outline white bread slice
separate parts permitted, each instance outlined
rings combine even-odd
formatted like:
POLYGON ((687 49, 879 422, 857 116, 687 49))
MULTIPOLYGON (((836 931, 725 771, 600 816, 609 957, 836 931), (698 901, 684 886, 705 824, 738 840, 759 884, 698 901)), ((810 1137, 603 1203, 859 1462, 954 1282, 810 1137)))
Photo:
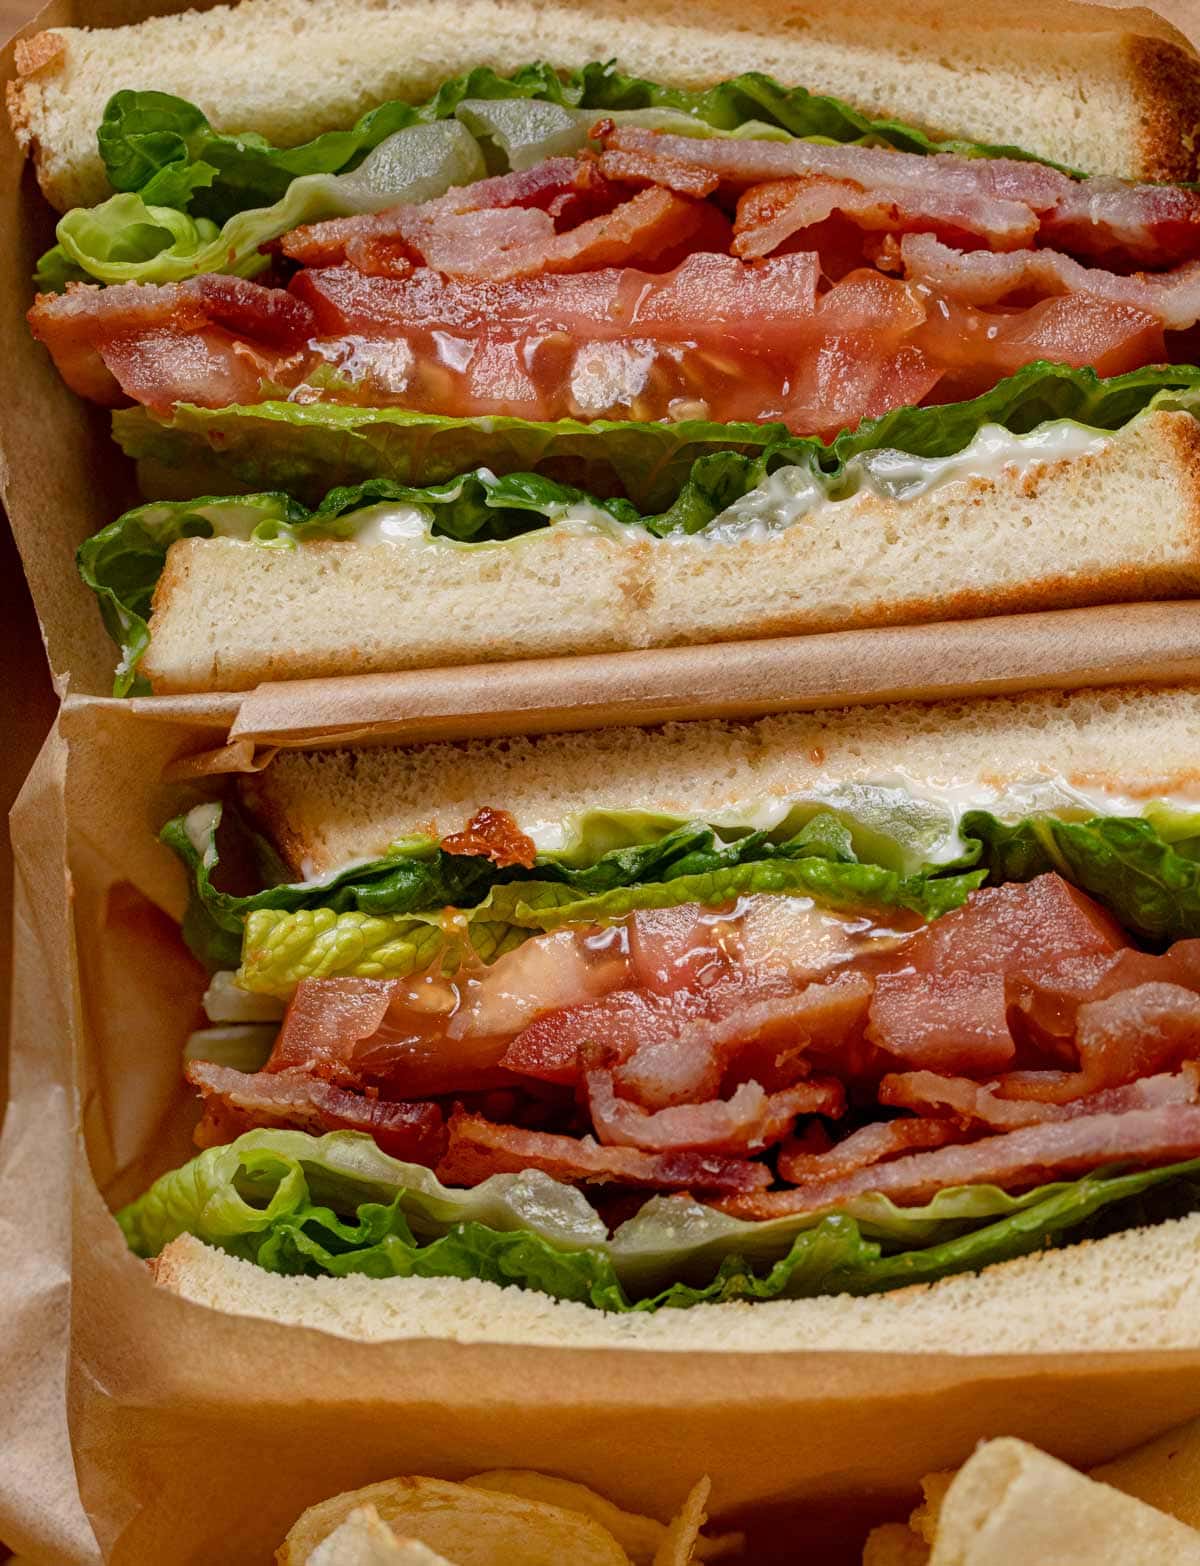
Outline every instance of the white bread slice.
POLYGON ((411 538, 375 543, 327 541, 279 551, 232 539, 185 538, 172 545, 154 597, 150 644, 141 665, 156 694, 247 689, 263 681, 785 635, 1200 594, 1200 423, 1188 413, 1159 411, 1132 421, 1100 451, 943 483, 919 497, 897 501, 865 487, 849 498, 820 505, 789 527, 730 540, 696 535, 657 539, 637 528, 620 536, 560 523, 503 543, 461 545, 446 539, 411 538))
POLYGON ((1122 688, 924 703, 908 702, 771 716, 747 724, 706 719, 649 729, 630 728, 417 746, 280 752, 263 771, 242 781, 243 797, 270 833, 294 873, 319 875, 357 858, 374 856, 404 836, 426 833, 439 838, 458 830, 482 804, 507 809, 527 832, 592 809, 643 809, 699 819, 801 794, 832 781, 878 781, 901 774, 919 785, 1005 785, 1057 778, 1078 789, 1106 791, 1140 801, 1169 795, 1200 800, 1200 687, 1122 688))
POLYGON ((153 1266, 158 1285, 195 1302, 227 1312, 317 1328, 336 1336, 369 1341, 429 1336, 460 1343, 484 1342, 589 1348, 616 1347, 689 1352, 756 1352, 834 1350, 995 1354, 1142 1351, 1200 1347, 1200 1213, 1188 1217, 1010 1261, 983 1270, 884 1294, 714 1305, 649 1314, 616 1315, 530 1291, 473 1280, 286 1277, 270 1273, 185 1235, 168 1244, 153 1266))
POLYGON ((95 135, 108 97, 118 89, 157 89, 193 100, 221 130, 258 132, 286 145, 350 123, 367 108, 389 98, 423 99, 445 79, 484 62, 505 72, 536 58, 566 67, 614 57, 625 70, 675 85, 701 86, 756 68, 817 92, 834 94, 873 114, 902 118, 940 134, 1011 144, 1091 172, 1150 179, 1190 179, 1198 169, 1193 127, 1200 116, 1200 64, 1179 33, 1145 10, 1123 13, 1047 0, 1015 0, 995 9, 962 0, 714 0, 699 10, 685 0, 666 0, 650 9, 639 0, 593 0, 576 6, 560 0, 244 0, 243 5, 160 17, 116 29, 64 28, 38 34, 16 46, 18 77, 7 93, 17 138, 34 153, 42 188, 58 208, 101 200, 108 192, 95 135))

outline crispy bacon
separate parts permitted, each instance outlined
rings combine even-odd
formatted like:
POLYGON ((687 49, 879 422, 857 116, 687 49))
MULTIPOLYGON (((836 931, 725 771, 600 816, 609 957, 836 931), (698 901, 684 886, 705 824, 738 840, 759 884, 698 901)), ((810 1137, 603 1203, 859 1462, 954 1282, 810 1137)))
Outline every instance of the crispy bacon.
POLYGON ((612 1071, 596 1065, 585 1072, 584 1081, 590 1119, 601 1143, 660 1152, 692 1150, 744 1156, 775 1144, 787 1133, 800 1113, 839 1116, 845 1109, 843 1085, 834 1078, 813 1079, 768 1095, 757 1081, 744 1081, 729 1098, 682 1104, 651 1111, 628 1099, 617 1097, 612 1071))
POLYGON ((1200 1059, 1200 994, 1178 984, 1158 981, 1140 984, 1079 1006, 1075 1041, 1081 1068, 1076 1072, 1038 1071, 1014 1072, 1005 1077, 1001 1088, 1005 1097, 1063 1104, 1091 1092, 1134 1082, 1139 1077, 1189 1059, 1200 1059))
POLYGON ((476 812, 462 831, 443 838, 439 847, 447 854, 485 857, 500 868, 516 865, 531 869, 536 862, 536 847, 531 838, 520 831, 510 812, 485 806, 476 812))
MULTIPOLYGON (((1123 1086, 1106 1088, 1060 1104, 1032 1099, 1015 1101, 1003 1096, 1004 1078, 993 1084, 976 1082, 968 1078, 942 1076, 926 1071, 888 1075, 881 1080, 878 1096, 882 1104, 914 1110, 918 1115, 949 1116, 951 1122, 969 1127, 980 1126, 1002 1132, 1050 1120, 1070 1119, 1085 1114, 1104 1112, 1118 1113, 1170 1103, 1196 1103, 1200 1081, 1196 1062, 1188 1062, 1179 1073, 1153 1075, 1123 1086)), ((946 1123, 931 1119, 922 1124, 946 1123)), ((906 1120, 888 1125, 909 1125, 906 1120)))
POLYGON ((961 240, 977 235, 1007 252, 1032 241, 1038 232, 1037 216, 1027 208, 1006 203, 957 203, 948 207, 939 191, 908 191, 879 187, 865 188, 849 179, 814 178, 778 181, 752 187, 739 198, 732 251, 746 260, 770 255, 788 241, 839 212, 861 230, 891 234, 939 234, 961 240), (1002 228, 998 227, 997 210, 1012 208, 1002 228))
POLYGON ((797 1187, 722 1200, 718 1205, 726 1212, 742 1218, 765 1219, 830 1208, 869 1191, 883 1193, 899 1205, 920 1205, 945 1187, 985 1183, 1016 1191, 1059 1179, 1071 1178, 1109 1164, 1137 1167, 1152 1166, 1200 1156, 1200 1105, 1167 1104, 1127 1112, 1083 1115, 1060 1122, 1044 1122, 997 1136, 908 1155, 831 1179, 810 1181, 797 1187))
POLYGON ((656 159, 670 160, 673 179, 679 166, 716 175, 724 187, 740 192, 760 184, 789 180, 857 187, 865 203, 896 206, 896 232, 912 226, 908 214, 923 212, 934 232, 953 229, 985 239, 996 250, 1017 248, 1032 239, 1031 222, 1049 242, 1092 257, 1119 255, 1132 265, 1161 266, 1200 256, 1200 193, 1175 187, 1130 184, 1112 180, 1078 181, 1040 164, 1010 159, 970 159, 944 154, 932 157, 854 145, 832 146, 798 140, 696 139, 621 125, 607 131, 600 166, 617 170, 612 153, 637 157, 637 178, 646 179, 656 159))
POLYGON ((345 1089, 300 1071, 244 1073, 208 1062, 192 1061, 185 1067, 186 1078, 204 1094, 206 1115, 195 1135, 200 1147, 229 1139, 228 1111, 238 1118, 238 1128, 290 1126, 316 1134, 340 1128, 368 1133, 384 1151, 399 1159, 434 1167, 441 1157, 447 1142, 441 1108, 430 1102, 392 1102, 345 1089))
POLYGON ((494 1173, 519 1173, 532 1167, 572 1183, 617 1183, 650 1190, 691 1190, 704 1193, 751 1192, 770 1183, 770 1172, 764 1164, 713 1154, 693 1152, 648 1153, 632 1147, 602 1147, 590 1137, 576 1138, 496 1124, 480 1116, 459 1110, 448 1121, 449 1147, 437 1169, 438 1177, 448 1184, 474 1185, 494 1173))
POLYGON ((1079 295, 1134 310, 1154 319, 1165 330, 1185 330, 1200 321, 1200 260, 1160 275, 1141 273, 1126 277, 1095 267, 1086 267, 1060 251, 1023 249, 1002 253, 977 250, 966 252, 952 249, 928 233, 906 234, 899 245, 906 276, 956 301, 977 306, 993 306, 1019 295, 1024 299, 1068 295, 1079 295))
MULTIPOLYGON (((381 214, 331 220, 294 231, 280 242, 289 259, 320 266, 359 262, 375 253, 370 247, 384 243, 408 263, 419 261, 445 275, 479 281, 504 281, 532 275, 566 273, 653 260, 694 233, 703 221, 703 208, 657 183, 560 231, 557 225, 565 210, 554 203, 567 193, 582 194, 578 174, 589 166, 566 159, 552 159, 540 184, 529 182, 534 171, 469 186, 423 204, 397 207, 381 214), (512 199, 519 188, 525 191, 525 200, 512 199)), ((592 206, 602 206, 592 190, 592 206)))
MULTIPOLYGON (((255 1124, 359 1127, 402 1156, 436 1161, 443 1178, 471 1183, 497 1171, 539 1168, 565 1180, 726 1198, 749 1217, 812 1209, 876 1188, 901 1202, 923 1200, 942 1185, 993 1180, 1009 1188, 1107 1163, 1165 1161, 1200 1130, 1200 941, 1181 942, 1160 956, 1134 950, 1101 907, 1052 874, 974 893, 964 906, 930 924, 895 931, 816 909, 806 899, 758 894, 724 910, 691 906, 636 912, 610 927, 576 926, 534 936, 487 967, 469 958, 452 974, 437 955, 428 971, 403 980, 309 979, 298 985, 267 1069, 252 1076, 197 1062, 187 1072, 207 1097, 201 1138, 211 1144, 255 1124), (860 1115, 871 1103, 916 1114, 862 1127, 835 1144, 817 1116, 836 1121, 850 1101, 860 1115), (796 1188, 762 1194, 774 1176, 757 1155, 779 1144, 776 1175, 796 1188), (440 1115, 462 1094, 472 1095, 444 1134, 440 1115)), ((503 847, 508 827, 475 818, 484 852, 503 847)))
POLYGON ((283 367, 313 333, 316 322, 305 303, 286 293, 233 277, 204 277, 177 284, 155 285, 124 284, 108 288, 73 283, 63 295, 39 295, 28 317, 33 334, 49 348, 66 382, 81 395, 113 407, 127 397, 161 408, 185 399, 210 408, 260 398, 262 380, 277 375, 287 378, 283 367))
MULTIPOLYGON (((606 190, 594 163, 569 157, 549 158, 527 170, 513 172, 459 187, 427 202, 393 207, 381 213, 338 218, 298 227, 282 238, 279 248, 286 257, 307 266, 332 266, 353 258, 354 245, 384 240, 399 245, 426 237, 440 224, 490 211, 530 211, 560 219, 579 211, 582 197, 588 217, 621 199, 618 193, 606 190)), ((554 234, 554 222, 535 225, 536 234, 554 234)), ((417 259, 422 252, 413 247, 410 258, 417 259)))
POLYGON ((650 1111, 715 1097, 725 1075, 733 1069, 744 1080, 753 1075, 771 1091, 792 1085, 808 1069, 803 1056, 810 1051, 844 1060, 851 1056, 862 1033, 871 994, 871 977, 852 971, 789 993, 771 978, 709 987, 699 992, 685 988, 668 995, 636 990, 614 992, 600 1000, 539 1018, 513 1040, 501 1060, 506 1069, 552 1083, 575 1084, 580 1080, 584 1053, 590 1045, 603 1044, 617 1062, 613 1072, 622 1095, 650 1111))
POLYGON ((843 1176, 890 1160, 916 1149, 931 1149, 964 1140, 964 1132, 951 1121, 913 1117, 880 1122, 863 1127, 830 1146, 815 1147, 813 1138, 792 1138, 781 1147, 777 1162, 777 1174, 781 1180, 795 1184, 843 1176))
POLYGON ((1042 213, 1042 236, 1047 244, 1081 255, 1159 268, 1200 255, 1200 200, 1195 190, 1168 185, 1135 185, 1120 180, 1094 177, 1080 181, 1070 181, 1060 194, 1052 210, 1042 213))
POLYGON ((609 151, 600 158, 597 165, 603 177, 620 183, 655 184, 685 196, 700 198, 710 195, 719 187, 719 174, 667 157, 659 157, 640 152, 609 151))

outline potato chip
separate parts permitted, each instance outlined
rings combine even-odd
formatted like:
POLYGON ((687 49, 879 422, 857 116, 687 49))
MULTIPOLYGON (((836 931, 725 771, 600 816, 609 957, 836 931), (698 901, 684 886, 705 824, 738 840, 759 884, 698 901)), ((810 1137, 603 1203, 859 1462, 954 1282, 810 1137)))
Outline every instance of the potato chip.
MULTIPOLYGON (((307 1566, 316 1548, 357 1508, 370 1504, 396 1535, 420 1541, 458 1566, 609 1566, 630 1566, 629 1558, 610 1532, 580 1512, 516 1496, 423 1477, 402 1477, 344 1494, 310 1508, 291 1530, 280 1555, 280 1566, 307 1566)), ((688 1555, 670 1555, 655 1566, 669 1566, 689 1560, 688 1555)))
POLYGON ((1091 1476, 1148 1503, 1196 1529, 1200 1529, 1200 1420, 1171 1431, 1113 1461, 1091 1471, 1091 1476))
POLYGON ((589 1516, 612 1534, 631 1559, 633 1566, 650 1566, 666 1532, 666 1524, 652 1518, 625 1511, 584 1485, 531 1470, 496 1469, 479 1474, 464 1481, 468 1486, 496 1491, 550 1504, 589 1516))
MULTIPOLYGON (((500 1491, 582 1512, 591 1517, 614 1536, 629 1556, 634 1566, 653 1566, 654 1558, 667 1532, 667 1525, 656 1519, 624 1510, 585 1485, 531 1470, 496 1469, 476 1475, 465 1481, 468 1485, 500 1491)), ((740 1553, 743 1541, 742 1535, 732 1533, 710 1538, 698 1538, 693 1552, 695 1561, 709 1562, 740 1553)))
POLYGON ((455 1566, 420 1541, 399 1539, 383 1521, 374 1506, 357 1507, 309 1556, 307 1566, 455 1566))
POLYGON ((929 1566, 929 1547, 908 1525, 892 1523, 877 1527, 869 1534, 864 1550, 862 1566, 929 1566))
POLYGON ((670 1524, 653 1560, 653 1566, 688 1566, 696 1559, 695 1548, 706 1517, 705 1509, 712 1484, 706 1476, 693 1486, 680 1511, 670 1524))

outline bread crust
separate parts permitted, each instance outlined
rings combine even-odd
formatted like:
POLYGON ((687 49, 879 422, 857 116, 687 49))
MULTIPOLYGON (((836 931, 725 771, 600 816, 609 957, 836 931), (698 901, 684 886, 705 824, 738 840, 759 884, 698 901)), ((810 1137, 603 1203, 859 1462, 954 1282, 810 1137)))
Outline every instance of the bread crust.
POLYGON ((743 69, 765 69, 795 84, 843 98, 869 113, 902 118, 936 134, 1026 146, 1037 154, 1093 172, 1136 178, 1190 177, 1200 167, 1189 131, 1200 81, 1200 64, 1179 32, 1148 12, 1121 13, 1062 0, 1018 0, 994 10, 962 0, 838 3, 833 0, 713 0, 700 21, 684 0, 666 0, 650 14, 635 0, 594 0, 586 7, 518 0, 382 0, 348 0, 243 0, 243 5, 156 17, 124 29, 65 28, 35 35, 20 46, 8 107, 21 145, 34 154, 43 191, 58 209, 100 201, 109 193, 94 134, 106 99, 118 88, 154 88, 194 100, 220 129, 259 132, 286 144, 348 123, 386 97, 425 97, 444 79, 486 60, 505 71, 539 56, 569 67, 617 53, 621 67, 681 86, 705 85, 743 69), (246 73, 247 51, 277 61, 274 71, 246 73), (325 64, 334 50, 340 67, 331 74, 325 64))
POLYGON ((1135 95, 1140 109, 1141 125, 1138 137, 1138 162, 1146 180, 1166 182, 1194 181, 1200 174, 1200 78, 1195 57, 1164 39, 1132 35, 1127 40, 1135 95))

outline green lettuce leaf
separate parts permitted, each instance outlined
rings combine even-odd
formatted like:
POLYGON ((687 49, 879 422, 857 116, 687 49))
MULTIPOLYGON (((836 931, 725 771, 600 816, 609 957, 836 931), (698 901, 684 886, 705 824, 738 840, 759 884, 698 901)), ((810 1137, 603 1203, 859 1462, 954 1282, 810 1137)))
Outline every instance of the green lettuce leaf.
POLYGON ((874 843, 874 834, 857 832, 816 803, 799 806, 772 833, 632 816, 622 822, 610 812, 580 823, 578 845, 566 852, 539 855, 533 867, 497 867, 484 857, 450 855, 428 838, 397 845, 389 854, 317 883, 285 883, 267 845, 232 814, 226 828, 245 839, 238 847, 239 857, 258 860, 266 888, 246 896, 223 892, 216 884, 223 807, 214 804, 166 823, 160 838, 180 857, 189 873, 189 899, 182 930, 192 950, 213 968, 236 968, 244 948, 256 954, 243 987, 288 994, 297 977, 338 972, 406 974, 444 950, 449 960, 459 953, 465 926, 442 918, 446 907, 470 910, 470 937, 477 951, 489 961, 531 933, 578 921, 619 918, 636 907, 674 906, 691 901, 719 903, 749 891, 798 891, 840 906, 908 907, 930 918, 958 904, 982 878, 982 872, 964 873, 970 854, 933 874, 907 869, 898 850, 891 865, 857 862, 854 838, 874 843), (605 846, 623 834, 626 842, 605 846))
POLYGON ((537 1171, 492 1177, 472 1189, 445 1188, 429 1170, 389 1158, 365 1135, 337 1131, 316 1139, 302 1132, 259 1130, 204 1153, 161 1179, 117 1217, 135 1254, 150 1257, 183 1232, 275 1272, 334 1275, 471 1277, 530 1288, 613 1311, 646 1310, 721 1301, 871 1292, 975 1269, 1070 1239, 1100 1217, 1108 1228, 1157 1219, 1155 1193, 1168 1188, 1174 1213, 1200 1206, 1200 1161, 1126 1174, 1102 1173, 1012 1196, 987 1185, 944 1191, 922 1208, 897 1208, 882 1196, 861 1198, 838 1210, 755 1224, 725 1218, 685 1197, 656 1197, 611 1236, 581 1193, 537 1171))
POLYGON ((860 115, 836 100, 782 87, 768 77, 752 72, 701 92, 665 88, 597 64, 564 75, 539 62, 504 78, 485 66, 447 82, 422 105, 392 100, 367 113, 349 130, 327 132, 298 147, 277 148, 255 133, 217 133, 196 106, 165 93, 125 90, 109 100, 97 138, 115 196, 94 208, 69 211, 57 226, 57 244, 40 259, 35 277, 40 291, 59 291, 75 280, 169 282, 213 270, 251 276, 268 264, 261 247, 300 224, 430 198, 453 186, 581 147, 597 111, 683 134, 804 137, 837 142, 865 141, 920 153, 954 151, 973 156, 1030 157, 1019 149, 960 142, 935 143, 914 127, 860 115), (453 124, 472 146, 439 163, 437 178, 372 184, 379 199, 364 203, 362 189, 347 189, 346 179, 369 165, 373 153, 407 135, 453 124), (514 117, 514 108, 542 104, 541 114, 514 117))
POLYGON ((609 111, 668 109, 717 130, 734 131, 751 121, 792 135, 844 142, 865 140, 921 154, 947 150, 966 154, 1031 158, 1016 147, 964 142, 935 142, 920 130, 897 121, 868 118, 836 99, 784 87, 762 73, 747 73, 702 91, 670 88, 617 71, 612 64, 595 63, 564 73, 538 61, 504 77, 484 66, 446 82, 423 104, 389 101, 364 114, 351 129, 328 131, 297 147, 278 148, 256 133, 218 133, 195 105, 160 92, 122 91, 108 102, 98 134, 99 149, 114 191, 139 192, 148 203, 187 208, 219 224, 246 208, 268 206, 280 199, 296 176, 336 173, 353 167, 385 139, 410 126, 447 119, 466 100, 536 99, 574 109, 609 111))
POLYGON ((981 861, 994 881, 1024 881, 1053 870, 1104 904, 1132 934, 1151 944, 1163 945, 1200 934, 1200 839, 1195 834, 1195 816, 1189 825, 1175 825, 1184 835, 1173 842, 1163 837, 1161 812, 1153 819, 1108 816, 1075 822, 1044 813, 1007 826, 986 812, 968 812, 963 819, 963 832, 981 845, 981 861))
POLYGON ((58 244, 40 259, 34 280, 40 291, 59 290, 72 280, 163 284, 218 271, 252 278, 271 264, 265 245, 305 223, 384 210, 403 202, 423 202, 484 177, 487 172, 480 146, 463 125, 455 120, 431 125, 414 123, 379 145, 353 174, 309 174, 293 180, 276 203, 235 213, 219 228, 209 217, 189 215, 169 205, 149 204, 142 195, 123 191, 94 208, 75 208, 60 220, 56 229, 58 244))
POLYGON ((931 919, 961 904, 983 879, 981 870, 950 876, 903 876, 875 865, 834 862, 819 856, 787 857, 782 852, 776 857, 624 887, 582 899, 570 886, 555 882, 517 882, 496 886, 464 919, 448 920, 442 913, 373 915, 357 909, 336 913, 326 905, 290 911, 264 907, 247 913, 237 983, 246 991, 289 999, 301 979, 333 977, 399 978, 428 969, 440 959, 448 973, 460 967, 468 948, 488 964, 532 935, 571 924, 613 921, 639 909, 676 907, 690 902, 716 908, 749 894, 808 895, 831 907, 847 909, 909 909, 931 919))
POLYGON ((385 479, 405 486, 439 483, 481 466, 502 474, 536 470, 596 497, 623 493, 642 515, 658 515, 657 531, 694 530, 781 465, 812 465, 834 484, 852 457, 875 449, 894 449, 930 457, 951 455, 966 447, 983 424, 994 423, 1023 434, 1049 420, 1069 419, 1096 429, 1118 429, 1146 408, 1194 408, 1200 395, 1200 367, 1156 366, 1103 380, 1092 371, 1038 361, 969 402, 895 410, 827 443, 792 436, 782 424, 729 424, 700 420, 663 423, 564 420, 547 423, 504 417, 452 418, 395 408, 371 409, 337 404, 273 402, 208 410, 184 403, 162 417, 139 405, 113 413, 113 434, 124 451, 138 463, 142 492, 170 500, 210 493, 215 473, 232 491, 281 490, 315 507, 329 488, 385 479))
MULTIPOLYGON (((237 496, 158 501, 130 510, 82 544, 76 558, 82 579, 97 595, 106 628, 121 650, 113 695, 148 694, 137 667, 149 641, 149 606, 169 548, 179 538, 223 534, 285 548, 312 538, 350 538, 380 503, 411 503, 429 511, 431 533, 466 543, 507 539, 556 520, 569 505, 583 504, 620 525, 640 525, 659 538, 675 531, 697 533, 782 466, 807 467, 834 493, 849 461, 884 447, 928 457, 947 456, 969 445, 983 423, 996 423, 1023 434, 1048 419, 1070 418, 1094 428, 1115 429, 1149 407, 1194 408, 1200 401, 1200 369, 1161 367, 1107 380, 1062 366, 1032 365, 972 402, 894 412, 831 443, 791 436, 781 426, 529 424, 518 420, 450 420, 392 410, 266 404, 257 409, 216 410, 216 424, 243 436, 221 446, 221 462, 239 476, 257 470, 309 493, 296 463, 312 459, 311 480, 324 471, 327 437, 347 436, 336 472, 352 479, 355 469, 382 465, 409 477, 360 477, 327 492, 310 508, 281 489, 237 496), (592 474, 601 495, 615 484, 633 492, 638 501, 601 498, 541 473, 467 470, 470 452, 504 470, 519 458, 592 474), (278 418, 289 440, 251 449, 255 431, 269 431, 278 418), (646 455, 659 466, 640 465, 646 455)), ((179 409, 166 427, 133 408, 118 416, 149 481, 147 463, 166 461, 192 416, 215 439, 214 410, 179 409)), ((168 491, 189 490, 186 467, 171 474, 168 491)))

